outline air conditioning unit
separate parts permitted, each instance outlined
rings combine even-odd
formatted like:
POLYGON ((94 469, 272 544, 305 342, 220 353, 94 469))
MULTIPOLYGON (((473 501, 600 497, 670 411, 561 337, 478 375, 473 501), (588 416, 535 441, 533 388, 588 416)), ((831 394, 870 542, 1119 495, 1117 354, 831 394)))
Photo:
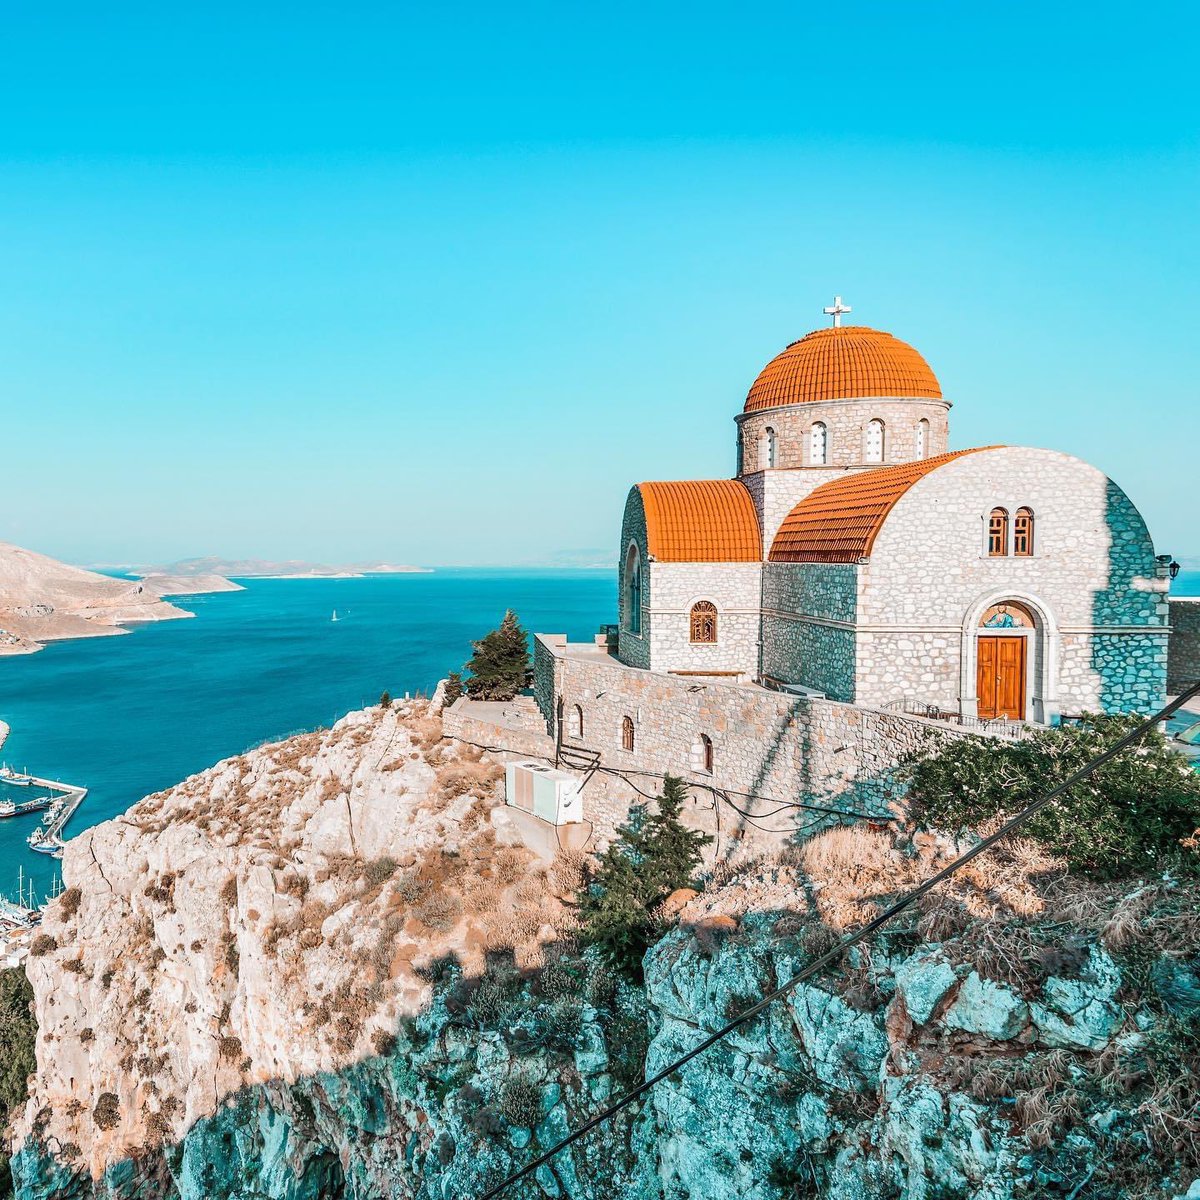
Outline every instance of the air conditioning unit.
POLYGON ((822 699, 826 698, 826 693, 817 689, 796 683, 785 683, 781 682, 779 686, 780 690, 800 697, 811 699, 822 699))
POLYGON ((570 773, 558 770, 538 761, 520 761, 506 764, 506 801, 508 805, 530 814, 553 825, 563 825, 581 822, 584 818, 580 779, 570 773))

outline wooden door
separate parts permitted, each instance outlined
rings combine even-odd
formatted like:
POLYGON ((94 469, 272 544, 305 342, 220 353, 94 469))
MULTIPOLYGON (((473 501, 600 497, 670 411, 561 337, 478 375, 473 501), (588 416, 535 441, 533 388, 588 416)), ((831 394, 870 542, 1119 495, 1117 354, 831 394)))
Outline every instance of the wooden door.
POLYGON ((1020 720, 1025 718, 1026 650, 1027 638, 1019 636, 980 636, 977 645, 977 680, 978 714, 983 719, 1001 718, 1020 720))

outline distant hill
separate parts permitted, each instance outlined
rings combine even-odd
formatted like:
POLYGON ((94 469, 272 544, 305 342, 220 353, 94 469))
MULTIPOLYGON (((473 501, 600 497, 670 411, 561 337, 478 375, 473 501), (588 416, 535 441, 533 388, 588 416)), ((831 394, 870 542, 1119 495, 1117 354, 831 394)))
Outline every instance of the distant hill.
POLYGON ((259 559, 231 560, 213 556, 180 560, 159 568, 155 568, 153 572, 176 576, 216 575, 221 577, 319 578, 358 577, 371 574, 425 573, 431 568, 381 563, 338 565, 326 565, 297 560, 276 561, 259 559))
POLYGON ((11 544, 0 542, 0 654, 20 654, 38 651, 47 641, 127 633, 123 626, 143 622, 187 618, 194 615, 161 600, 162 595, 237 589, 237 585, 219 578, 190 578, 184 583, 168 576, 151 579, 120 579, 79 568, 11 544))

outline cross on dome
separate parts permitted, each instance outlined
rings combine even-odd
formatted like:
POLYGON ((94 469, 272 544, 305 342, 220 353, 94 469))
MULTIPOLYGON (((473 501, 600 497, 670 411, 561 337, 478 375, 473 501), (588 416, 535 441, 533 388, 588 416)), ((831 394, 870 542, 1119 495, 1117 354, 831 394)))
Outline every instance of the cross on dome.
POLYGON ((841 316, 852 311, 851 305, 843 305, 841 295, 835 296, 834 304, 823 309, 824 314, 832 316, 835 329, 841 326, 841 316))

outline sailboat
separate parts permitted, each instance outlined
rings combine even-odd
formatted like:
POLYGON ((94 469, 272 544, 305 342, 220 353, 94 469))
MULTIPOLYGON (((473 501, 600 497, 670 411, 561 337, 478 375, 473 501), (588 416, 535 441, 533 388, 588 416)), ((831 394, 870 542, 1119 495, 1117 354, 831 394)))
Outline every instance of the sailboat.
POLYGON ((340 620, 336 609, 334 609, 331 618, 331 622, 336 622, 340 620))

